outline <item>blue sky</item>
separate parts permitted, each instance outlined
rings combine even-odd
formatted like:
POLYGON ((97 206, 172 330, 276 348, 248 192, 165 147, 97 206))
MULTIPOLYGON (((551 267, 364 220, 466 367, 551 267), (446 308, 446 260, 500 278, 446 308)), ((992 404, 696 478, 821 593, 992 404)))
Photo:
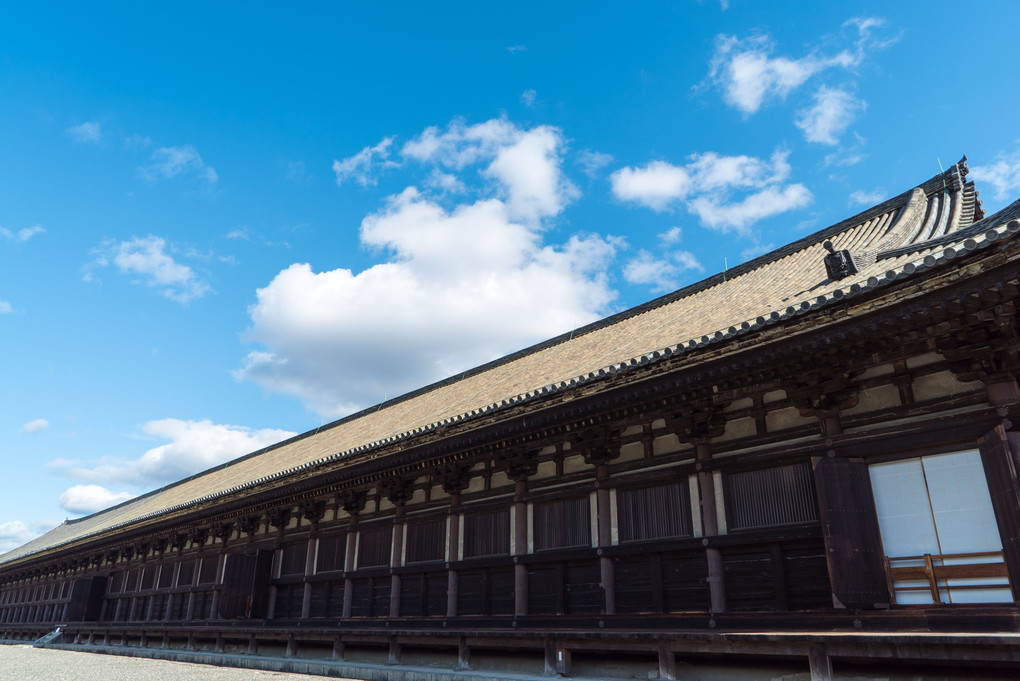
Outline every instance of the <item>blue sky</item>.
POLYGON ((0 17, 0 338, 0 550, 11 548, 67 518, 87 513, 716 273, 904 191, 967 155, 987 210, 1020 197, 1020 96, 1014 35, 1020 13, 1016 3, 788 3, 703 1, 670 3, 575 3, 346 4, 180 3, 169 6, 55 4, 6 6, 0 17))

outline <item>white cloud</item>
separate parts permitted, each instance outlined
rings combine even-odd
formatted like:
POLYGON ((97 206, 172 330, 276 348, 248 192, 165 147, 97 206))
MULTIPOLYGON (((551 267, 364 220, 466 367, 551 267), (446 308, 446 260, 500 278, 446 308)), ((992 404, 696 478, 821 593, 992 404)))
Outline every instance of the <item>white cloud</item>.
POLYGON ((510 219, 522 219, 532 221, 559 214, 567 204, 579 196, 579 191, 560 171, 560 153, 563 143, 559 130, 548 126, 541 126, 520 134, 514 142, 499 149, 492 163, 483 171, 483 175, 496 180, 501 194, 506 197, 506 206, 510 219))
POLYGON ((0 237, 13 241, 21 243, 26 242, 34 236, 45 232, 46 230, 38 225, 33 226, 14 231, 0 227, 0 237))
POLYGON ((995 190, 995 198, 1000 200, 1009 198, 1020 192, 1020 145, 1010 153, 1003 152, 997 155, 994 161, 990 165, 971 166, 971 178, 977 182, 990 184, 995 190))
POLYGON ((257 293, 248 339, 267 348, 250 353, 236 378, 256 381, 271 391, 295 395, 321 414, 335 417, 450 375, 601 317, 613 297, 605 271, 618 243, 597 236, 573 237, 559 246, 544 245, 537 224, 513 221, 510 205, 492 197, 446 209, 411 188, 391 198, 384 209, 364 219, 361 230, 362 244, 392 253, 390 260, 356 274, 345 268, 316 273, 306 264, 293 264, 257 293))
POLYGON ((859 190, 855 191, 850 195, 851 204, 870 206, 875 205, 889 197, 884 189, 877 188, 870 191, 859 190))
POLYGON ((426 181, 427 186, 443 195, 448 194, 463 194, 468 191, 466 185, 455 175, 451 173, 444 173, 436 167, 430 174, 426 181))
POLYGON ((581 166, 582 170, 588 177, 593 178, 597 175, 600 170, 611 163, 615 159, 611 154, 587 150, 583 150, 577 154, 576 163, 581 166))
POLYGON ((711 152, 691 155, 683 167, 660 161, 654 161, 642 167, 628 167, 615 171, 610 177, 613 192, 617 199, 638 204, 661 212, 682 204, 706 226, 722 230, 744 231, 756 221, 805 205, 811 198, 810 192, 801 184, 783 184, 790 177, 791 169, 786 150, 776 150, 769 161, 744 155, 724 156, 711 152), (738 200, 734 194, 752 192, 738 200))
POLYGON ((159 179, 172 179, 179 176, 186 175, 198 178, 210 184, 215 184, 218 180, 218 176, 214 168, 206 164, 195 147, 189 144, 173 147, 162 147, 155 150, 151 157, 152 164, 138 169, 142 176, 151 181, 159 179))
POLYGON ((404 144, 401 150, 401 156, 424 163, 434 163, 449 168, 459 170, 466 166, 494 158, 501 148, 511 145, 519 139, 524 132, 505 118, 495 118, 482 123, 468 126, 462 119, 453 119, 444 131, 435 125, 427 128, 418 136, 404 144))
POLYGON ((98 485, 91 484, 87 485, 76 485, 69 488, 62 493, 59 499, 60 506, 70 513, 77 515, 91 514, 131 499, 136 495, 125 492, 115 492, 98 485))
POLYGON ((102 137, 102 133, 101 124, 96 121, 88 121, 75 126, 67 127, 66 132, 75 142, 84 143, 98 144, 102 137))
POLYGON ((9 302, 0 299, 0 314, 9 314, 13 312, 13 308, 9 302))
MULTIPOLYGON (((276 429, 255 430, 240 426, 215 424, 208 420, 195 421, 166 418, 145 423, 141 429, 146 436, 169 442, 149 449, 137 459, 105 458, 90 466, 83 466, 65 461, 53 462, 54 467, 63 468, 68 476, 90 483, 117 484, 141 489, 165 485, 294 436, 293 432, 276 429)), ((97 487, 93 484, 79 487, 97 487)), ((127 493, 117 492, 121 496, 127 493)))
POLYGON ((536 90, 532 89, 528 89, 523 92, 520 97, 520 100, 523 105, 528 108, 534 108, 536 102, 537 94, 536 90))
POLYGON ((46 419, 40 418, 28 422, 23 425, 21 431, 26 434, 36 434, 50 427, 50 423, 46 419))
POLYGON ((516 53, 525 52, 529 50, 525 45, 521 44, 516 44, 518 45, 514 45, 506 47, 506 51, 512 54, 516 53))
POLYGON ((783 99, 792 91, 821 70, 834 66, 851 66, 854 58, 846 51, 829 58, 811 55, 797 59, 771 56, 775 46, 768 36, 755 36, 742 41, 734 36, 721 35, 716 38, 716 49, 709 66, 709 77, 723 92, 724 101, 748 115, 756 112, 770 99, 783 99))
POLYGON ((770 101, 784 99, 793 91, 821 72, 833 68, 849 70, 859 65, 870 51, 884 48, 896 41, 897 37, 883 41, 875 39, 872 34, 873 29, 883 26, 885 21, 875 18, 855 18, 844 23, 844 28, 856 29, 856 37, 852 46, 833 53, 825 53, 817 48, 800 58, 773 55, 776 46, 768 35, 759 35, 744 39, 729 35, 717 35, 714 54, 709 63, 709 80, 722 91, 724 101, 747 115, 754 114, 770 101))
MULTIPOLYGON (((98 256, 89 268, 115 266, 121 273, 139 276, 135 283, 155 288, 165 297, 183 304, 205 295, 211 291, 210 286, 196 274, 191 267, 177 262, 166 250, 168 244, 163 238, 150 235, 146 237, 135 237, 127 241, 119 242, 108 240, 93 252, 98 256)), ((92 278, 87 272, 86 281, 92 278)))
POLYGON ((378 183, 373 171, 380 167, 385 168, 393 167, 398 164, 389 160, 394 137, 390 136, 384 139, 374 146, 370 147, 366 146, 361 151, 354 155, 340 160, 334 160, 332 168, 336 176, 337 185, 341 187, 344 182, 352 179, 363 187, 372 186, 378 183))
POLYGON ((666 232, 659 234, 659 239, 665 244, 672 244, 679 243, 682 238, 682 232, 681 228, 677 226, 673 226, 666 232))
POLYGON ((633 284, 650 286, 653 292, 668 292, 678 288, 680 275, 685 271, 692 270, 703 273, 704 268, 694 254, 688 251, 676 250, 657 256, 645 250, 641 250, 636 257, 626 263, 623 272, 625 280, 633 284))
POLYGON ((25 544, 53 528, 56 523, 45 521, 29 524, 16 520, 12 521, 0 522, 0 555, 25 544))
POLYGON ((722 230, 733 229, 739 232, 745 231, 749 226, 760 220, 807 205, 812 199, 811 193, 802 184, 793 184, 782 188, 775 186, 766 188, 734 203, 728 203, 713 196, 700 196, 690 202, 690 210, 698 216, 703 224, 709 227, 722 230))
POLYGON ((404 158, 450 170, 460 171, 471 165, 487 163, 480 171, 481 176, 492 181, 492 193, 505 200, 509 218, 533 221, 554 216, 560 213, 566 205, 579 196, 578 188, 561 172, 561 157, 566 144, 561 131, 551 126, 539 126, 526 130, 518 127, 503 117, 470 126, 460 119, 453 120, 444 131, 434 125, 403 145, 400 153, 404 158))
POLYGON ((839 142, 839 138, 860 111, 866 107, 865 103, 848 91, 823 86, 815 93, 813 106, 799 112, 796 124, 804 133, 807 141, 821 144, 834 145, 839 142))
POLYGON ((692 180, 686 169, 661 161, 653 161, 641 168, 625 167, 616 171, 610 176, 613 194, 620 200, 638 203, 657 211, 664 211, 675 201, 685 198, 691 191, 692 180))

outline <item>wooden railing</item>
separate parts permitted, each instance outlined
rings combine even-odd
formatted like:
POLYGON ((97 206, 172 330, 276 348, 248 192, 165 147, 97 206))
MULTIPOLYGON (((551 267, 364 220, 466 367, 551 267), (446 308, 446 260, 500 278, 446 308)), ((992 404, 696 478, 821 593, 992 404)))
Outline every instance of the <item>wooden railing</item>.
POLYGON ((934 604, 943 603, 942 592, 953 591, 969 591, 1011 588, 1002 551, 985 552, 950 554, 926 554, 915 556, 886 557, 885 561, 889 590, 895 604, 898 593, 911 592, 928 592, 934 604), (982 583, 960 583, 960 580, 982 580, 982 583), (903 585, 907 582, 924 582, 919 585, 903 585))

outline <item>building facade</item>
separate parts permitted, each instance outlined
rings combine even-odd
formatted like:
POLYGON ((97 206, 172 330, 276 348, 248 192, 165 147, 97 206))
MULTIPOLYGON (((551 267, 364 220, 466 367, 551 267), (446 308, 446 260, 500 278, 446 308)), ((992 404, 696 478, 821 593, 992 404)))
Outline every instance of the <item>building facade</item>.
POLYGON ((1020 428, 1020 318, 1020 202, 985 217, 963 160, 950 170, 861 214, 695 285, 83 519, 71 521, 0 558, 0 638, 32 641, 60 626, 52 645, 226 663, 394 678, 420 668, 492 674, 507 671, 672 679, 690 667, 795 670, 824 680, 845 670, 987 667, 997 671, 1020 663, 1020 428))

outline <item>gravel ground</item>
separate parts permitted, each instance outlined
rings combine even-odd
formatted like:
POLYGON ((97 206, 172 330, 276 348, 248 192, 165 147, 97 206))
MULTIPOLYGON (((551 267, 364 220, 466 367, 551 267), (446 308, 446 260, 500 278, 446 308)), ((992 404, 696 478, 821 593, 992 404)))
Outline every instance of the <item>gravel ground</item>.
POLYGON ((208 665, 72 651, 41 649, 26 645, 0 645, 0 680, 5 681, 254 681, 319 681, 329 677, 221 667, 208 665))

